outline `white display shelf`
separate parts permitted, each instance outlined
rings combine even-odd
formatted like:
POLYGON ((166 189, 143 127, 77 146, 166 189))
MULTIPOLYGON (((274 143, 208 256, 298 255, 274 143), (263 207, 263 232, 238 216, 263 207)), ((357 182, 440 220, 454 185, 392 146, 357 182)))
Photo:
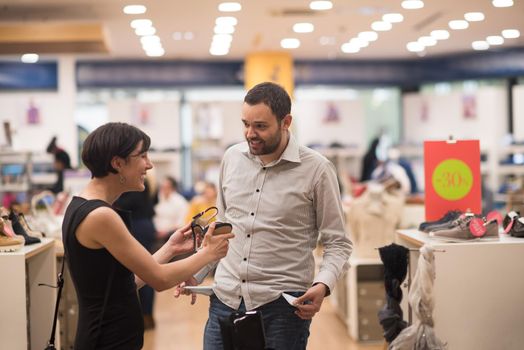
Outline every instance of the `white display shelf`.
MULTIPOLYGON (((522 295, 524 291, 524 263, 522 258, 524 254, 524 239, 501 235, 499 240, 476 240, 458 243, 448 243, 431 238, 428 234, 415 230, 401 230, 397 232, 397 243, 410 248, 419 248, 426 243, 443 252, 435 252, 436 278, 434 284, 434 292, 435 308, 433 313, 436 333, 439 338, 448 344, 448 349, 464 349, 487 350, 497 349, 514 350, 521 349, 524 342, 524 333, 521 326, 524 322, 524 314, 522 310, 522 295)), ((411 276, 414 276, 419 255, 418 251, 410 252, 411 276)), ((407 320, 407 291, 405 290, 402 306, 407 320)))
POLYGON ((0 349, 45 349, 51 330, 57 289, 39 286, 39 282, 52 285, 56 285, 56 261, 54 239, 44 238, 41 243, 25 246, 17 252, 0 253, 0 277, 2 284, 0 291, 0 337, 0 349))

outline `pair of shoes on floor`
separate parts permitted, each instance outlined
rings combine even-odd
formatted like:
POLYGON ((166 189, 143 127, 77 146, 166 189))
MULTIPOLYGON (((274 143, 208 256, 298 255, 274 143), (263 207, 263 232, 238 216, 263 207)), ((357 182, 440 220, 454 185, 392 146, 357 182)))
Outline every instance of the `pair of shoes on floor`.
POLYGON ((514 237, 520 237, 520 238, 524 237, 524 217, 521 217, 519 212, 515 211, 511 211, 504 217, 503 224, 504 232, 514 237))
POLYGON ((461 216, 457 219, 453 221, 451 225, 430 232, 429 235, 432 237, 446 239, 469 240, 480 238, 498 238, 499 224, 497 219, 493 219, 481 218, 475 215, 469 213, 461 216))

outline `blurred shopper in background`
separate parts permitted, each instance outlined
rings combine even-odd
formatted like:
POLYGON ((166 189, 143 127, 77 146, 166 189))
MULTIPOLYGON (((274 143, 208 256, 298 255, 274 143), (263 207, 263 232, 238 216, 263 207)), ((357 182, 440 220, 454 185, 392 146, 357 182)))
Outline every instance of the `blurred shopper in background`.
POLYGON ((51 140, 47 147, 46 152, 54 155, 54 161, 53 165, 57 178, 55 183, 49 190, 56 194, 64 190, 64 170, 72 168, 69 154, 62 148, 57 145, 57 138, 55 135, 51 140))
MULTIPOLYGON (((194 216, 202 212, 210 207, 216 206, 217 194, 217 189, 215 184, 211 182, 202 182, 202 188, 201 193, 198 194, 190 201, 187 216, 186 214, 185 222, 191 221, 194 216)), ((195 188, 198 192, 199 185, 195 183, 195 188)))
POLYGON ((178 183, 173 177, 167 176, 162 180, 158 193, 158 201, 154 208, 155 214, 153 219, 157 232, 158 238, 163 238, 177 229, 183 226, 188 212, 188 202, 178 191, 178 183))

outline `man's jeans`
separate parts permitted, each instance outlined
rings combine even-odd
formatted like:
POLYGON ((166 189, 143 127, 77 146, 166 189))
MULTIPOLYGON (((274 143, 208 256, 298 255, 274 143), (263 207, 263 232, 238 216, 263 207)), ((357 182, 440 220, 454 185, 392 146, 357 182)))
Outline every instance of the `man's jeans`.
MULTIPOLYGON (((303 320, 293 313, 297 310, 284 299, 285 298, 281 297, 276 300, 266 304, 256 309, 261 312, 263 320, 266 339, 266 348, 274 350, 305 350, 306 348, 311 320, 303 320)), ((224 304, 214 295, 210 299, 209 318, 206 324, 204 338, 204 350, 223 350, 222 340, 218 318, 227 318, 232 312, 237 311, 224 304)), ((244 303, 242 300, 238 311, 246 311, 244 303)), ((294 296, 301 296, 304 292, 288 292, 294 296)))

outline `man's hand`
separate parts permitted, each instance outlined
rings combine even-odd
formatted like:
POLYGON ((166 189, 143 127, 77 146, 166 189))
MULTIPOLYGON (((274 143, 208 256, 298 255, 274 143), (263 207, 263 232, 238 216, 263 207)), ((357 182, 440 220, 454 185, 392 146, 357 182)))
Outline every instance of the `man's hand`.
POLYGON ((310 320, 320 309, 327 291, 328 290, 327 286, 322 283, 318 283, 312 287, 307 290, 305 294, 295 300, 294 305, 297 309, 295 312, 296 315, 302 319, 306 320, 310 320))
POLYGON ((191 305, 194 305, 196 301, 197 295, 194 293, 185 289, 184 287, 187 286, 197 286, 198 284, 197 280, 193 277, 190 278, 190 279, 176 286, 173 294, 175 298, 177 298, 181 295, 191 295, 191 305))

